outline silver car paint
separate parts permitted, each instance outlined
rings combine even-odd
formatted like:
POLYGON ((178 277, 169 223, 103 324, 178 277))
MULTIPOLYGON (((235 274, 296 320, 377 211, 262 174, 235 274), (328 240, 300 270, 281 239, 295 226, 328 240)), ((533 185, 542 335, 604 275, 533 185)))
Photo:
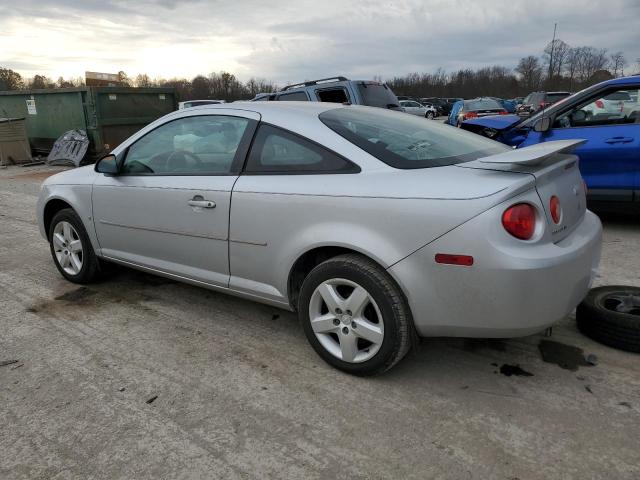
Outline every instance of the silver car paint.
MULTIPOLYGON (((44 183, 37 214, 44 234, 42 207, 52 197, 65 199, 77 209, 90 233, 97 254, 142 269, 289 308, 287 285, 291 267, 302 254, 318 246, 341 246, 366 254, 388 270, 406 292, 420 334, 508 335, 548 325, 575 306, 572 300, 587 292, 583 287, 584 272, 590 272, 594 258, 599 254, 599 225, 587 219, 581 227, 589 247, 541 251, 539 266, 574 252, 576 267, 567 270, 569 283, 578 285, 571 296, 563 292, 562 306, 540 310, 541 317, 521 320, 513 310, 503 309, 500 318, 505 321, 494 322, 489 318, 490 308, 502 309, 499 298, 488 296, 489 306, 483 305, 482 315, 474 316, 473 326, 460 311, 446 312, 452 302, 470 316, 476 307, 460 301, 459 289, 471 288, 479 298, 495 291, 509 296, 509 266, 516 268, 530 254, 529 246, 510 237, 501 227, 498 213, 504 210, 504 202, 524 196, 543 209, 534 187, 533 175, 488 169, 459 168, 458 166, 411 170, 393 169, 326 128, 316 115, 339 104, 274 102, 197 107, 175 112, 151 124, 113 151, 118 155, 139 138, 160 124, 175 118, 205 114, 233 114, 272 123, 312 139, 356 162, 363 170, 357 175, 241 175, 241 176, 108 177, 85 168, 53 176, 44 183), (494 241, 506 242, 513 264, 503 261, 482 269, 434 265, 432 250, 453 241, 447 252, 472 244, 479 254, 494 258, 494 241), (197 193, 216 201, 216 209, 197 212, 185 203, 197 193), (93 183, 93 213, 90 194, 93 183), (427 284, 436 286, 427 293, 427 284), (507 290, 494 290, 496 284, 507 290)), ((546 281, 563 272, 563 259, 546 281)), ((523 275, 523 285, 535 281, 535 275, 523 275)), ((434 128, 451 128, 434 124, 434 128)))

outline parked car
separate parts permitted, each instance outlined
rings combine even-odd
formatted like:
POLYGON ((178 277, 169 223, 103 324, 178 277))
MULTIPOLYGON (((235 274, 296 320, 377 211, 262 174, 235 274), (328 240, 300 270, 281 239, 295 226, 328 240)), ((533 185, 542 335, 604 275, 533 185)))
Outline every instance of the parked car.
POLYGON ((562 91, 554 92, 544 92, 534 92, 530 94, 523 100, 521 105, 516 109, 516 113, 521 116, 529 116, 543 109, 547 108, 557 102, 571 95, 571 93, 562 91))
POLYGON ((225 100, 212 100, 206 99, 208 100, 194 100, 179 102, 178 107, 179 110, 186 108, 201 106, 206 105, 218 104, 225 103, 225 100))
POLYGON ((437 111, 434 106, 428 105, 424 105, 418 102, 410 100, 400 100, 400 105, 406 113, 431 119, 435 118, 437 115, 437 111))
POLYGON ((331 365, 351 373, 365 375, 388 370, 406 354, 416 336, 510 337, 537 333, 570 313, 586 294, 600 253, 601 224, 587 208, 575 156, 565 155, 580 142, 566 141, 520 150, 441 124, 378 108, 315 102, 259 102, 211 106, 176 111, 145 127, 92 166, 53 175, 43 182, 37 205, 37 220, 59 273, 69 281, 84 284, 97 278, 105 262, 114 262, 159 275, 297 311, 306 336, 319 355, 331 365))
POLYGON ((251 101, 310 101, 354 104, 385 108, 395 110, 401 110, 398 99, 386 83, 366 80, 351 80, 341 76, 315 80, 287 86, 278 92, 267 94, 259 94, 251 101))
POLYGON ((474 99, 459 101, 453 106, 447 122, 451 125, 460 127, 463 121, 473 118, 495 115, 507 115, 508 113, 498 101, 488 97, 479 97, 474 99))
POLYGON ((497 101, 497 102, 501 104, 504 109, 509 113, 515 113, 516 111, 517 106, 515 102, 514 101, 501 98, 497 97, 487 97, 497 101))
POLYGON ((640 89, 640 77, 635 76, 605 81, 566 98, 545 110, 525 119, 514 115, 476 119, 463 122, 462 128, 494 139, 515 147, 524 147, 540 143, 565 139, 583 139, 587 141, 575 150, 580 159, 580 169, 588 187, 589 199, 594 202, 640 202, 640 104, 637 100, 640 89))
POLYGON ((424 104, 428 104, 433 106, 436 108, 438 116, 446 115, 450 112, 451 106, 446 100, 440 98, 432 97, 426 97, 420 99, 420 103, 424 104))

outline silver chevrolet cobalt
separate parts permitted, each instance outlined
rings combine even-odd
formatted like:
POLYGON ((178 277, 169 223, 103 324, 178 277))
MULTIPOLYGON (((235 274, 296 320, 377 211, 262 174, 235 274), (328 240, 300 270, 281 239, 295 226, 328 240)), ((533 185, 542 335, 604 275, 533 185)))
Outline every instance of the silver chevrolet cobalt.
POLYGON ((405 114, 378 108, 310 102, 256 102, 197 107, 171 113, 138 132, 95 165, 56 174, 43 183, 37 209, 40 231, 48 241, 57 270, 69 281, 87 284, 99 275, 105 262, 113 262, 189 283, 296 311, 311 345, 324 360, 341 370, 362 376, 386 371, 402 359, 419 336, 511 337, 537 333, 570 313, 586 294, 600 257, 601 223, 586 207, 584 186, 575 156, 569 153, 581 140, 549 142, 515 151, 481 136, 405 114))

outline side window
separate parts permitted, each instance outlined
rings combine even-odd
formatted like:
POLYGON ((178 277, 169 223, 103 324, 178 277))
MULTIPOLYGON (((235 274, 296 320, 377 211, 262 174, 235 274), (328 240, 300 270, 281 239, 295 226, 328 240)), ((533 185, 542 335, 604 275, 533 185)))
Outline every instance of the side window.
POLYGON ((340 87, 341 88, 326 89, 320 90, 316 90, 316 94, 321 102, 341 103, 350 102, 347 92, 344 88, 340 87))
POLYGON ((640 123, 640 103, 637 102, 639 88, 630 88, 609 90, 585 101, 556 117, 554 128, 563 128, 628 124, 640 123))
POLYGON ((248 119, 230 116, 208 115, 181 118, 162 125, 138 140, 128 148, 123 166, 123 173, 128 174, 165 175, 222 174, 231 172, 237 150, 249 123, 248 119))
POLYGON ((265 124, 260 126, 253 143, 246 167, 246 173, 267 174, 298 174, 329 173, 356 173, 360 171, 359 167, 334 153, 302 137, 270 125, 265 124))
POLYGON ((297 92, 296 92, 280 94, 277 99, 279 101, 308 101, 308 99, 307 94, 303 91, 299 91, 297 92))

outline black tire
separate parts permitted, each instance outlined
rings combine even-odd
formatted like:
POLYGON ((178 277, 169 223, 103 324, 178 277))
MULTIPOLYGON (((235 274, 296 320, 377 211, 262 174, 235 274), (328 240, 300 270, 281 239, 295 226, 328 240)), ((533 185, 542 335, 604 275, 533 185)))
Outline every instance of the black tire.
POLYGON ((74 283, 83 284, 91 283, 99 278, 101 272, 100 267, 100 263, 93 249, 89 238, 81 220, 73 209, 68 208, 61 210, 54 215, 50 225, 48 235, 51 255, 58 270, 64 278, 74 283), (55 228, 57 224, 64 221, 70 223, 76 231, 82 246, 82 266, 77 274, 73 275, 63 269, 58 260, 55 253, 53 238, 55 228))
POLYGON ((640 352, 640 288, 627 286, 605 286, 592 289, 582 303, 578 305, 576 312, 577 326, 582 333, 596 341, 615 348, 632 352, 640 352), (635 306, 627 312, 622 312, 615 309, 620 304, 620 300, 612 297, 623 297, 632 296, 636 299, 629 299, 635 306))
POLYGON ((434 112, 428 112, 425 114, 425 118, 430 119, 431 119, 431 120, 435 118, 434 114, 432 113, 434 112))
POLYGON ((361 376, 380 374, 390 369, 406 355, 412 344, 412 340, 416 338, 410 309, 402 292, 387 272, 372 261, 358 254, 345 254, 330 259, 316 266, 303 281, 298 303, 298 314, 308 340, 317 353, 328 363, 336 368, 349 373, 361 376), (310 323, 309 308, 312 294, 321 283, 332 278, 340 278, 349 280, 365 288, 378 306, 384 322, 384 336, 378 352, 371 358, 360 363, 352 363, 341 360, 325 349, 316 336, 310 323))

